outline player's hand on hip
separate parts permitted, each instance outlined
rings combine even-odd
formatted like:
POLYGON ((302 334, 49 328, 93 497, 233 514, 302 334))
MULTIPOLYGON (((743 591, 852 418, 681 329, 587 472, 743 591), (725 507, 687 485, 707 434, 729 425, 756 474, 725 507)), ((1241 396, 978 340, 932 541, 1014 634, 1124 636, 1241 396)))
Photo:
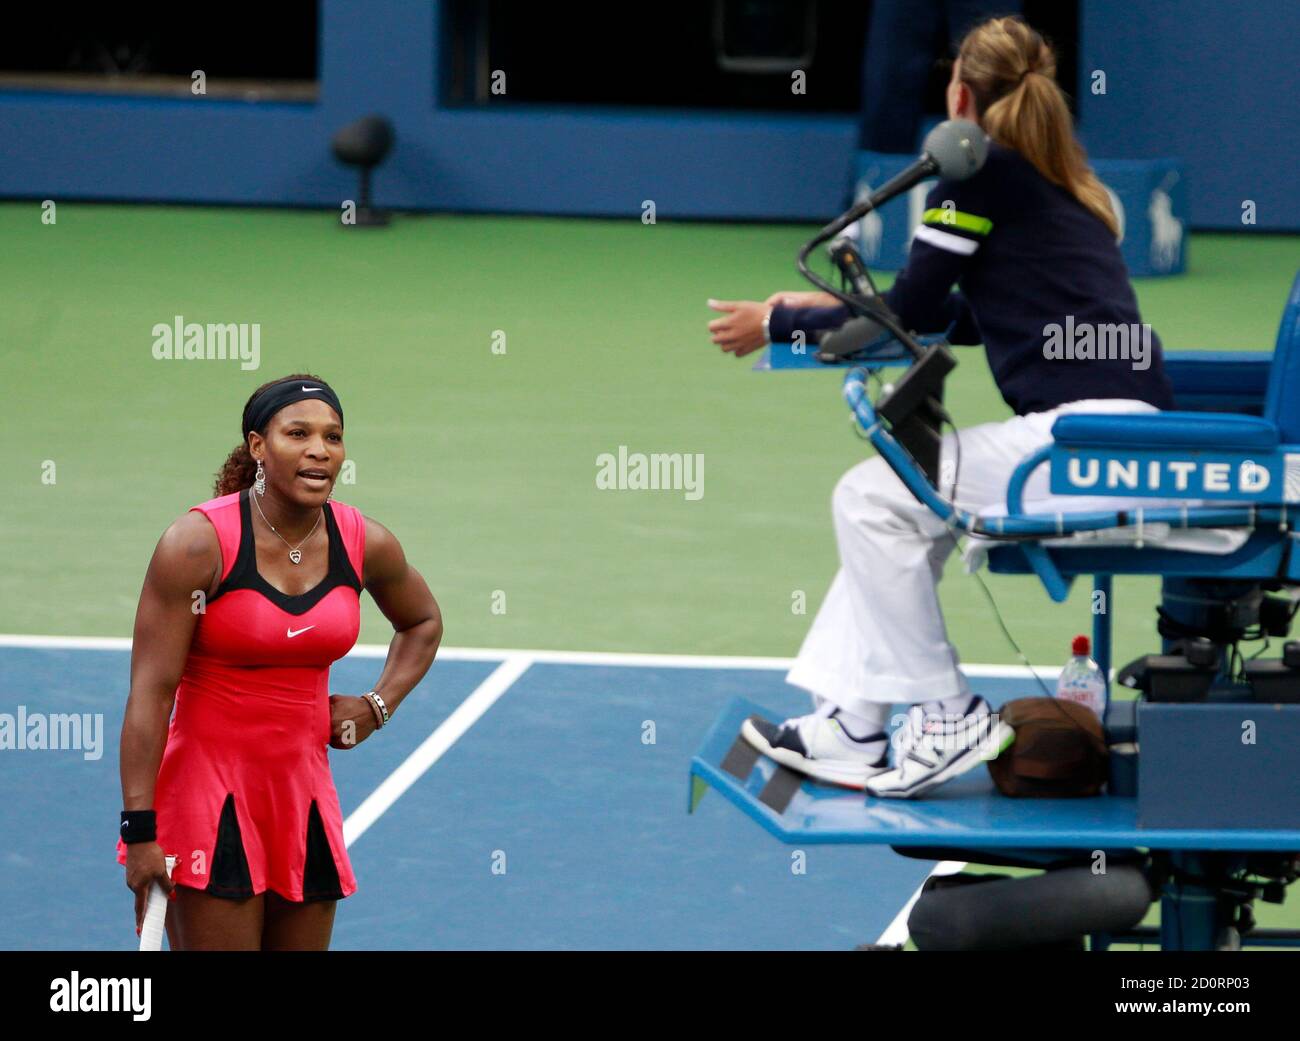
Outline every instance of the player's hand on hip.
POLYGON ((142 928, 150 890, 153 883, 157 882, 165 893, 170 895, 176 886, 168 875, 165 857, 161 847, 157 842, 140 842, 126 845, 125 883, 135 894, 135 910, 137 933, 142 928))
POLYGON ((756 301, 727 301, 710 299, 707 304, 714 310, 723 312, 723 316, 715 319, 707 324, 713 343, 719 345, 723 351, 734 353, 738 359, 764 346, 763 321, 770 311, 769 304, 756 301))
POLYGON ((378 723, 370 701, 363 697, 332 694, 329 696, 331 720, 330 746, 337 749, 348 749, 353 747, 378 729, 378 723))

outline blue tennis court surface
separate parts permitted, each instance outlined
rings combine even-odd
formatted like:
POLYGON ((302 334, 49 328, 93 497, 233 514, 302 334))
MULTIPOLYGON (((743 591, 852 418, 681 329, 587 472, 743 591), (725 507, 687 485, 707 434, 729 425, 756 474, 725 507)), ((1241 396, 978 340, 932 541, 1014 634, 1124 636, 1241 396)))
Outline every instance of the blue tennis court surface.
MULTIPOLYGON (((801 851, 778 843, 720 798, 706 798, 693 817, 686 814, 689 762, 709 726, 732 696, 745 696, 780 714, 807 712, 808 695, 785 684, 782 669, 579 663, 536 660, 349 847, 360 890, 340 904, 332 945, 337 949, 844 949, 878 939, 933 866, 878 847, 813 846, 801 851)), ((133 904, 114 851, 121 798, 117 748, 129 680, 127 650, 5 646, 0 647, 0 713, 102 713, 100 758, 83 750, 0 749, 0 824, 7 838, 0 860, 0 949, 134 949, 133 904)), ((494 672, 500 660, 439 659, 386 729, 349 752, 331 751, 331 764, 346 819, 494 672)), ((375 657, 349 657, 332 668, 331 690, 349 693, 367 689, 380 670, 375 657)), ((1027 680, 978 677, 972 684, 994 702, 1031 692, 1027 680)))

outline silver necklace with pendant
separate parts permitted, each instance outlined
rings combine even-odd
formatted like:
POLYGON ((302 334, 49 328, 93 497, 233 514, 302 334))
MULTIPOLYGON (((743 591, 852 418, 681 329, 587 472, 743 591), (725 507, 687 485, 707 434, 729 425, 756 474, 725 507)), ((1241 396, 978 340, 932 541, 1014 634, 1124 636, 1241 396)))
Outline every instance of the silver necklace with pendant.
POLYGON ((301 541, 297 547, 292 546, 275 528, 266 517, 260 505, 259 497, 254 491, 251 495, 260 515, 272 532, 276 534, 289 548, 289 558, 294 565, 300 564, 302 557, 300 547, 308 541, 318 526, 324 511, 322 510, 309 534, 301 541))

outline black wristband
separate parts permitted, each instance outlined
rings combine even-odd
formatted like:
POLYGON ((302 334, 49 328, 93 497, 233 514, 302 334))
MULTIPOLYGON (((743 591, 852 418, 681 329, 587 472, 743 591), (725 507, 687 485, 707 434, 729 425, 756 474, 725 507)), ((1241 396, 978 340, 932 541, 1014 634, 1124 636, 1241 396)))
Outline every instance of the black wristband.
POLYGON ((130 811, 124 810, 121 814, 121 825, 120 832, 122 840, 127 844, 156 841, 156 813, 152 810, 142 810, 130 811))

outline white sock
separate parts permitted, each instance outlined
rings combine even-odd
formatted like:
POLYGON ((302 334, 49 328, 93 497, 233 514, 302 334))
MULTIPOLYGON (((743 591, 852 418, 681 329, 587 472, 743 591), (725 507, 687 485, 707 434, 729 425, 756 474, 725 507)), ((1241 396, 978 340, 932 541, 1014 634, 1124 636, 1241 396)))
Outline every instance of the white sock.
POLYGON ((968 694, 964 694, 942 699, 936 699, 922 703, 921 707, 926 717, 937 715, 945 721, 960 719, 971 713, 978 715, 987 712, 988 707, 986 701, 968 694))
POLYGON ((888 739, 884 732, 890 716, 891 705, 887 703, 870 703, 870 716, 851 712, 824 698, 816 697, 817 707, 811 715, 826 718, 834 716, 842 731, 838 738, 859 753, 881 756, 886 754, 888 739))
POLYGON ((863 742, 868 738, 879 734, 882 745, 885 739, 883 733, 888 722, 891 705, 884 703, 872 704, 872 715, 863 715, 841 708, 834 709, 834 715, 846 733, 857 742, 863 742))

